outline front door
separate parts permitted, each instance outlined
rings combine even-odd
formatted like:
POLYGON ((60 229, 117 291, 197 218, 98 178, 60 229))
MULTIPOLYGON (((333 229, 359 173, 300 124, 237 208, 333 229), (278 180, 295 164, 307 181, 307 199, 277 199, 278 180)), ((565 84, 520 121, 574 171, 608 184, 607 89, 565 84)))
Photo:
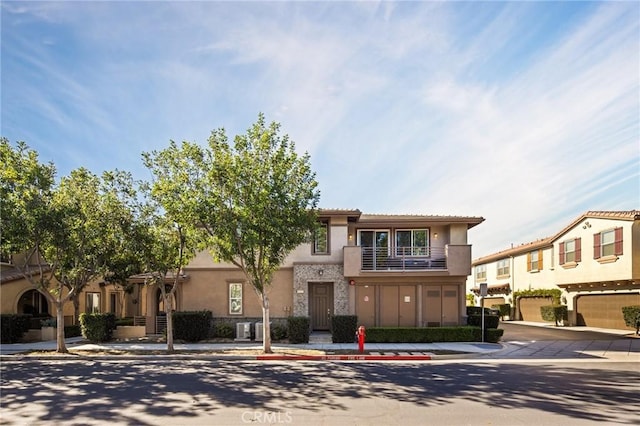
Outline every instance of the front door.
POLYGON ((330 320, 333 315, 333 283, 310 283, 310 290, 311 299, 310 304, 310 310, 311 326, 312 330, 330 330, 330 320))

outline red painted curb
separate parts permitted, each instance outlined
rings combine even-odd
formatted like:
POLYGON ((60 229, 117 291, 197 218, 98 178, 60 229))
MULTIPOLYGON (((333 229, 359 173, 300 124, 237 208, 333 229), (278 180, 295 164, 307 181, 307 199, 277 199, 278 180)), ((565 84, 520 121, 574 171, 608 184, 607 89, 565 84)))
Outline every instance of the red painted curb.
POLYGON ((256 360, 286 361, 287 360, 314 361, 415 361, 430 360, 432 359, 430 355, 282 355, 276 354, 268 355, 257 355, 256 360))

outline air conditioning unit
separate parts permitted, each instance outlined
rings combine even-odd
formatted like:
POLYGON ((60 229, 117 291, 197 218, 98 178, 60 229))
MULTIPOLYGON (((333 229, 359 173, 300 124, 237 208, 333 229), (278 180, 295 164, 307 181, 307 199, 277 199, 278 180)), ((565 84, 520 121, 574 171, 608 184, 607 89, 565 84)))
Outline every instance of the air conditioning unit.
POLYGON ((263 322, 256 322, 255 325, 255 341, 263 341, 263 322))
POLYGON ((242 322, 244 323, 237 323, 236 326, 236 336, 235 341, 250 341, 251 335, 251 323, 247 322, 242 322))

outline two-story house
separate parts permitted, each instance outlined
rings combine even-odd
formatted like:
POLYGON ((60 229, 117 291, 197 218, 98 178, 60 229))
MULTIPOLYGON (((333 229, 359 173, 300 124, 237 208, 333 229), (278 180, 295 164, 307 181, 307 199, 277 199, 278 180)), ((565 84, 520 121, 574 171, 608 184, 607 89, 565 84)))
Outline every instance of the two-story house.
MULTIPOLYGON (((270 294, 270 315, 273 320, 290 316, 310 316, 312 330, 329 330, 332 315, 356 315, 364 326, 406 326, 413 327, 465 324, 465 290, 466 280, 471 271, 471 248, 467 240, 467 230, 483 221, 480 217, 402 215, 377 215, 363 214, 359 210, 323 209, 318 213, 322 225, 313 242, 301 245, 289 255, 280 269, 274 274, 270 294)), ((214 262, 209 252, 201 252, 185 269, 185 280, 175 299, 178 310, 210 310, 214 317, 236 322, 262 317, 261 306, 252 288, 239 269, 230 264, 214 262)), ((161 309, 157 290, 148 292, 145 309, 149 325, 161 309)))
MULTIPOLYGON (((329 330, 332 315, 357 315, 361 324, 368 326, 406 326, 413 327, 466 324, 465 293, 466 280, 471 271, 471 246, 467 240, 467 231, 485 220, 480 217, 413 215, 380 215, 364 214, 357 210, 323 209, 319 211, 320 228, 312 243, 302 244, 293 251, 274 275, 269 295, 271 318, 275 320, 292 316, 310 316, 312 330, 329 330)), ((210 310, 214 317, 232 322, 255 321, 262 318, 261 306, 258 298, 240 270, 232 264, 215 262, 209 252, 203 250, 186 266, 173 305, 180 311, 210 310)), ((159 289, 145 285, 145 276, 137 276, 129 280, 137 286, 127 291, 102 283, 92 283, 80 297, 82 313, 88 309, 115 313, 119 316, 133 316, 145 320, 148 334, 158 332, 163 310, 159 289)), ((52 308, 26 281, 16 276, 14 280, 3 281, 2 313, 24 313, 33 306, 43 313, 54 314, 52 308)), ((71 309, 66 309, 64 314, 70 319, 71 309)))
POLYGON ((513 300, 512 292, 534 289, 561 289, 563 302, 568 306, 570 324, 619 329, 626 328, 621 311, 621 306, 640 305, 640 210, 626 211, 589 211, 577 218, 551 237, 514 247, 474 260, 472 277, 470 281, 471 291, 481 283, 488 283, 488 295, 485 299, 485 306, 503 303, 517 303, 518 318, 530 321, 542 321, 539 311, 540 304, 549 304, 546 300, 527 299, 513 300))

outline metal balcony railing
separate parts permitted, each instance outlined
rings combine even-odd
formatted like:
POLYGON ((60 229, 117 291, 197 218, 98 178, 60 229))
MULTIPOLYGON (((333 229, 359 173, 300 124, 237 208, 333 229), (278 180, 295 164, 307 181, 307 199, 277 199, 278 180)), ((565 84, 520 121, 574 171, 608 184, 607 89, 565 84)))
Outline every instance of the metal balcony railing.
POLYGON ((389 248, 383 247, 381 248, 361 247, 362 259, 362 270, 379 271, 417 271, 422 270, 447 269, 447 261, 445 248, 439 247, 393 247, 389 248))

